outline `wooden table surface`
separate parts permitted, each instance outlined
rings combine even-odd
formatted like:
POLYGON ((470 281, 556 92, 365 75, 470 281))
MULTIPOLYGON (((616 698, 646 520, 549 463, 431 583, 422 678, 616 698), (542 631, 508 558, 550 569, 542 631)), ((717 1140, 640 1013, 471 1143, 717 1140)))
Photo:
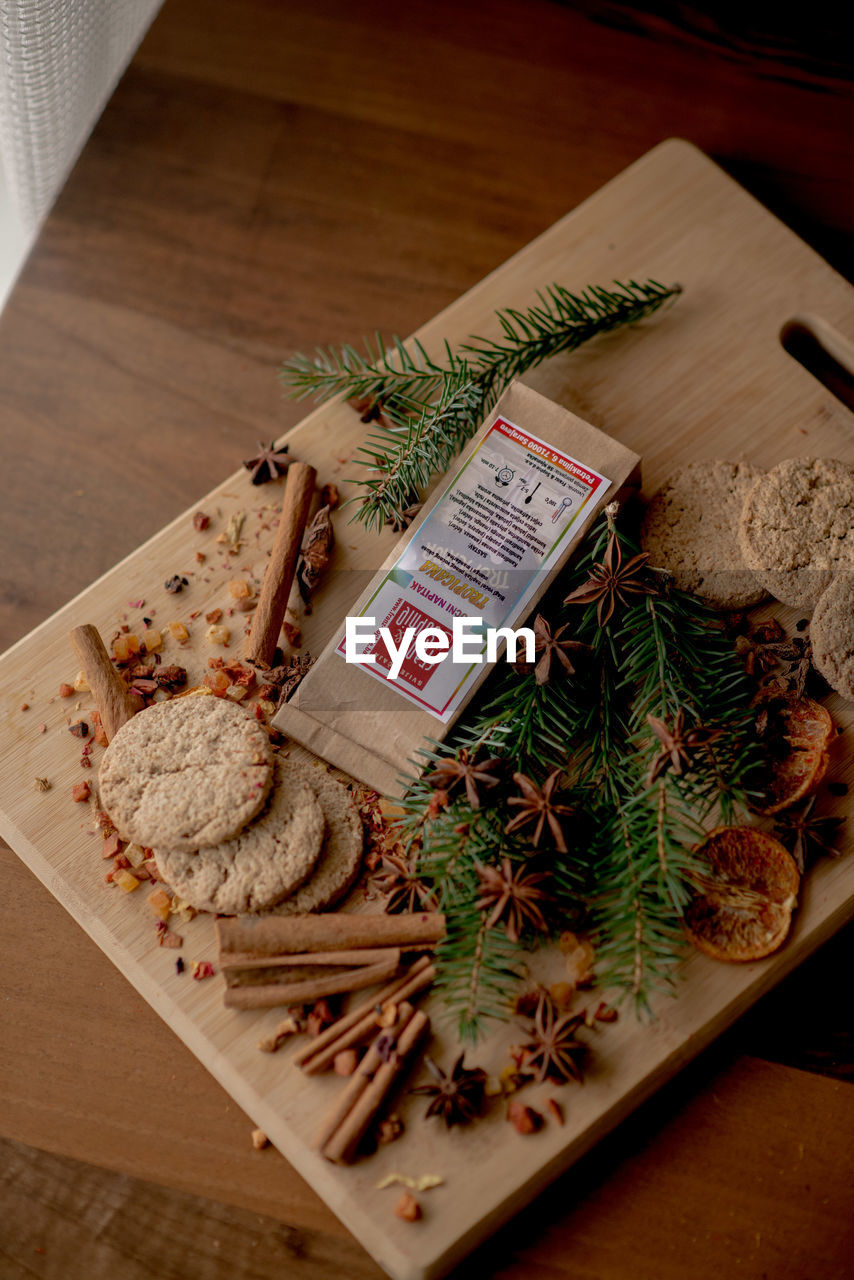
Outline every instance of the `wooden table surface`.
MULTIPOLYGON (((303 410, 282 400, 275 369, 284 354, 375 330, 407 334, 663 137, 678 133, 698 143, 850 277, 854 277, 854 169, 850 164, 854 95, 841 35, 811 11, 811 27, 725 27, 678 4, 657 18, 620 4, 562 5, 541 0, 411 5, 335 0, 167 0, 52 211, 0 324, 0 390, 4 491, 0 512, 0 648, 12 643, 231 471, 239 459, 298 420, 303 410)), ((248 1120, 9 849, 3 847, 0 1109, 0 1276, 147 1278, 377 1277, 378 1269, 276 1152, 251 1150, 248 1120)), ((853 1274, 854 1050, 850 988, 854 930, 847 929, 478 1254, 478 1274, 502 1277, 663 1280, 728 1276, 829 1280, 853 1274)))

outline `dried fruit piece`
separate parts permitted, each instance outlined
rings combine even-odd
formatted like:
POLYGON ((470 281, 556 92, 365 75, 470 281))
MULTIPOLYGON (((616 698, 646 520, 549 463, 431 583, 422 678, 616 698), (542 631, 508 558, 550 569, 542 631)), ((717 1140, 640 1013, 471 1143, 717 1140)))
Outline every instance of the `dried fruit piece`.
POLYGON ((764 805, 756 807, 757 812, 767 815, 775 814, 801 801, 817 789, 826 772, 829 760, 828 749, 834 735, 834 723, 826 709, 815 700, 768 689, 757 700, 758 713, 756 723, 757 733, 767 748, 767 764, 764 805))
POLYGON ((159 651, 162 646, 162 634, 157 628, 148 628, 142 631, 140 638, 141 644, 146 653, 153 653, 159 651))
POLYGON ((84 672, 81 669, 76 675, 73 683, 75 691, 80 692, 91 692, 90 687, 84 672))
POLYGON ((72 798, 74 802, 83 802, 88 800, 91 794, 91 789, 88 781, 78 782, 72 785, 72 798))
POLYGON ((228 587, 231 597, 235 599, 244 599, 248 598, 253 594, 251 585, 245 579, 236 579, 229 582, 228 587))
POLYGON ((175 640, 180 644, 184 644, 190 639, 189 632, 184 624, 178 621, 168 622, 168 629, 175 640))
POLYGON ((168 894, 162 889, 156 889, 148 895, 147 901, 150 908, 160 921, 167 922, 171 911, 171 900, 168 894))
POLYGON ((755 827, 721 827, 713 831, 696 853, 708 864, 709 873, 694 877, 694 895, 685 912, 684 921, 689 937, 697 948, 716 959, 734 962, 751 961, 769 955, 780 946, 788 934, 799 888, 800 876, 795 861, 780 842, 755 827))
POLYGON ((205 513, 201 511, 197 511, 193 517, 193 526, 195 530, 200 532, 206 530, 210 523, 210 517, 205 513))
POLYGON ((136 634, 132 633, 118 635, 113 642, 113 652, 115 660, 119 662, 126 662, 140 652, 140 639, 136 634))
POLYGON ((127 869, 123 869, 114 873, 113 878, 113 883, 118 885, 124 892, 131 892, 138 888, 140 883, 139 879, 127 869))
POLYGON ((207 629, 205 638, 208 644, 227 646, 230 639, 230 631, 227 626, 220 624, 218 625, 211 625, 207 629))
POLYGON ((353 1076, 358 1064, 358 1055, 355 1049, 350 1048, 341 1051, 335 1057, 333 1061, 333 1069, 336 1074, 343 1077, 353 1076))
POLYGON ((74 685, 64 682, 59 685, 59 697, 66 698, 73 696, 75 692, 74 685))
POLYGON ((534 1109, 517 1100, 509 1103, 507 1111, 507 1118, 519 1134, 528 1135, 538 1132, 543 1127, 543 1116, 534 1109))
POLYGON ((395 1216, 407 1222, 414 1222, 419 1220, 422 1216, 422 1211, 419 1203, 413 1195, 409 1192, 405 1190, 401 1195, 394 1209, 395 1216))

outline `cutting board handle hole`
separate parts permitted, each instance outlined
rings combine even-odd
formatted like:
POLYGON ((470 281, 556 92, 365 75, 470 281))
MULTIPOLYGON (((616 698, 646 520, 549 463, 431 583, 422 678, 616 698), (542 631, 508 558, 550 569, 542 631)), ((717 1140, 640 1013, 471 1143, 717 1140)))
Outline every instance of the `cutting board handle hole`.
POLYGON ((786 352, 811 374, 848 409, 854 412, 854 347, 828 323, 813 315, 800 315, 792 318, 783 325, 780 332, 780 342, 786 352))

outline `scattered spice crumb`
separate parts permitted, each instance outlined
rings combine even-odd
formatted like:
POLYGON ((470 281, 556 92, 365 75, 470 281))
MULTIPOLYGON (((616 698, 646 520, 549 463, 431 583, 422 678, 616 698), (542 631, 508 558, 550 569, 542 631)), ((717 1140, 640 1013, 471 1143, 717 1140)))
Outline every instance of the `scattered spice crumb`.
POLYGON ((197 511, 194 515, 192 519, 194 529, 199 532, 205 531, 210 526, 210 516, 201 511, 197 511))
POLYGON ((30 710, 30 704, 25 702, 21 704, 20 709, 23 712, 30 710))
POLYGON ((68 683, 62 682, 59 687, 59 696, 62 698, 72 697, 75 692, 73 685, 68 683))
POLYGON ((392 1114, 385 1119, 380 1123, 377 1135, 377 1140, 380 1145, 386 1145, 397 1140, 404 1133, 404 1126, 400 1117, 396 1114, 392 1114))
POLYGON ((618 1012, 616 1008, 608 1005, 602 1001, 598 1006, 595 1012, 594 1017, 596 1021, 608 1023, 612 1023, 616 1021, 618 1017, 618 1012))
POLYGON ((181 592, 184 586, 189 586, 188 579, 176 574, 169 578, 164 584, 165 590, 171 594, 176 594, 181 592))
POLYGON ((200 981, 210 977, 214 976, 215 971, 211 962, 206 960, 194 961, 192 964, 192 976, 194 980, 200 981))
POLYGON ((46 732, 47 728, 46 724, 42 722, 38 727, 38 732, 42 734, 46 732))
POLYGON ((140 609, 144 607, 145 603, 145 599, 129 600, 128 603, 128 608, 140 609))
POLYGON ((397 1172, 392 1172, 382 1178, 376 1185, 376 1189, 381 1190, 393 1185, 398 1184, 415 1191, 422 1191, 443 1185, 444 1180, 441 1176, 433 1174, 426 1174, 416 1178, 397 1172))
POLYGON ((261 1150, 269 1145, 269 1140, 264 1132, 260 1129, 256 1129, 252 1131, 251 1137, 252 1145, 255 1150, 261 1150))
MULTIPOLYGON (((180 949, 183 945, 183 937, 168 928, 165 920, 159 920, 156 926, 158 945, 170 949, 180 949)), ((194 962, 193 978, 201 978, 211 976, 213 972, 212 965, 210 973, 196 973, 196 966, 200 964, 209 964, 209 962, 194 962)))
POLYGON ((182 957, 178 956, 175 963, 176 972, 179 976, 183 973, 185 969, 185 965, 182 957))
POLYGON ((86 781, 76 783, 72 785, 72 798, 74 802, 83 802, 88 800, 91 794, 90 784, 86 781))
POLYGON ((34 789, 39 792, 45 792, 51 789, 51 785, 52 785, 48 779, 44 777, 36 777, 34 780, 34 789))
POLYGON ((83 720, 72 723, 69 727, 69 732, 76 737, 81 739, 87 737, 89 733, 89 725, 83 720))

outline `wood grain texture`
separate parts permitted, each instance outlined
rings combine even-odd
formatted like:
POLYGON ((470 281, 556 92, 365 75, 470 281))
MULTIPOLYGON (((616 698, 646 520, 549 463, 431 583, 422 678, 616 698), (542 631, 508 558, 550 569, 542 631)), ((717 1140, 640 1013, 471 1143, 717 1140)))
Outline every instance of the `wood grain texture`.
MULTIPOLYGON (((630 32, 606 28, 550 3, 401 6, 256 2, 209 4, 203 24, 190 0, 169 0, 69 182, 0 325, 0 426, 7 483, 0 511, 0 644, 11 643, 230 471, 237 459, 299 419, 300 409, 282 402, 273 373, 280 356, 318 341, 352 339, 373 326, 408 333, 675 127, 706 148, 849 275, 853 268, 854 174, 850 165, 851 89, 821 54, 811 57, 811 84, 800 83, 747 33, 734 53, 680 31, 630 32)), ((339 1223, 284 1161, 258 1166, 244 1150, 248 1122, 20 862, 4 849, 3 941, 23 962, 4 982, 1 1084, 2 1130, 35 1144, 266 1212, 287 1212, 299 1228, 341 1238, 339 1223)), ((742 1239, 721 1229, 726 1183, 694 1169, 687 1183, 698 1190, 686 1221, 664 1228, 674 1189, 622 1157, 634 1139, 623 1128, 601 1156, 603 1231, 583 1249, 591 1277, 633 1273, 640 1237, 653 1275, 730 1270, 742 1239)), ((854 947, 850 928, 826 960, 816 956, 728 1041, 822 1070, 850 1071, 850 1019, 834 993, 854 947)), ((775 1181, 779 1220, 797 1220, 801 1241, 813 1243, 812 1277, 831 1276, 821 1198, 832 1198, 838 1181, 831 1162, 811 1170, 810 1191, 775 1181)), ((563 1196, 549 1195, 533 1225, 549 1275, 577 1272, 563 1196)), ((819 1112, 785 1111, 808 1145, 817 1129, 835 1132, 847 1113, 825 1095, 819 1112)), ((775 1131, 777 1095, 759 1089, 733 1106, 744 1125, 756 1113, 775 1131)), ((769 1227, 743 1273, 787 1274, 769 1227)), ((699 1135, 718 1106, 702 1079, 689 1118, 699 1135)), ((334 1269, 360 1275, 365 1255, 353 1244, 334 1269)), ((771 1152, 754 1157, 764 1178, 775 1167, 771 1152)), ((721 1141, 738 1153, 735 1123, 721 1141)), ((305 1255, 292 1260, 294 1274, 308 1274, 305 1255)))

